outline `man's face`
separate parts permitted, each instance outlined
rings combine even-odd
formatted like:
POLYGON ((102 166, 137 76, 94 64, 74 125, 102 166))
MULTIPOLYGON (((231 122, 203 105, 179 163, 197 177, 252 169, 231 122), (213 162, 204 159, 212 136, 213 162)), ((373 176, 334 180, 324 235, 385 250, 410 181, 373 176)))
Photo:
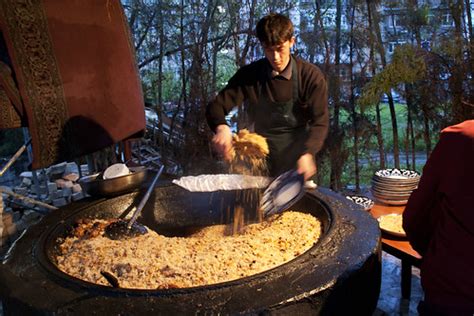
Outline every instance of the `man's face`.
POLYGON ((290 60, 290 50, 292 46, 293 46, 295 42, 295 37, 291 38, 291 39, 277 45, 271 46, 267 46, 262 44, 266 58, 268 59, 273 69, 278 72, 282 72, 288 64, 290 60))

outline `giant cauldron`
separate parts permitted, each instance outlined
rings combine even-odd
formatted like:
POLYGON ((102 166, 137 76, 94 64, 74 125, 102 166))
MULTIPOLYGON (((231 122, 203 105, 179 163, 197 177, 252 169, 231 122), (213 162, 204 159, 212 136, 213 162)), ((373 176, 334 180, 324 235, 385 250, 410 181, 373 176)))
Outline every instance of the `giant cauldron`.
MULTIPOLYGON (((288 263, 256 275, 224 283, 191 288, 159 290, 131 290, 95 285, 71 277, 58 270, 52 262, 57 246, 57 238, 66 235, 76 219, 87 217, 106 217, 115 216, 140 199, 143 190, 107 199, 87 199, 77 202, 46 215, 39 223, 28 228, 11 248, 0 267, 0 293, 6 315, 41 314, 45 315, 86 314, 112 315, 177 314, 273 314, 370 315, 375 308, 379 293, 381 272, 380 251, 380 233, 376 221, 369 215, 341 196, 329 190, 320 188, 309 192, 292 209, 310 212, 323 222, 323 234, 318 242, 309 250, 288 263)), ((160 232, 169 235, 184 234, 193 227, 221 223, 228 217, 222 205, 233 201, 236 192, 192 193, 173 185, 163 185, 156 188, 142 214, 139 221, 160 232)))

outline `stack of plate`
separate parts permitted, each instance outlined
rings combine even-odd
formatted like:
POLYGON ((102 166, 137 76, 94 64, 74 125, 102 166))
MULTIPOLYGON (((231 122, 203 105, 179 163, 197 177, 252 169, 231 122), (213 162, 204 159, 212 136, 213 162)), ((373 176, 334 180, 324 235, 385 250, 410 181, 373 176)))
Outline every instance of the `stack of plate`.
POLYGON ((385 169, 376 171, 372 179, 372 185, 371 190, 374 197, 379 201, 386 204, 395 205, 405 205, 413 190, 417 188, 420 177, 419 172, 403 169, 385 169))

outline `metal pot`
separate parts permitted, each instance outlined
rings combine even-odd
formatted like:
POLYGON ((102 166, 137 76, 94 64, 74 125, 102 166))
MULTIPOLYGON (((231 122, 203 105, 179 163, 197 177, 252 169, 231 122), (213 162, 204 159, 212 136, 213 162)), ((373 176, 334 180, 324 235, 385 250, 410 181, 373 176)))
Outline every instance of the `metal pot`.
POLYGON ((115 196, 129 192, 139 188, 146 178, 147 170, 145 167, 130 167, 130 174, 108 179, 103 179, 101 173, 99 173, 81 178, 78 182, 81 186, 84 192, 85 192, 89 195, 96 197, 108 197, 115 196))

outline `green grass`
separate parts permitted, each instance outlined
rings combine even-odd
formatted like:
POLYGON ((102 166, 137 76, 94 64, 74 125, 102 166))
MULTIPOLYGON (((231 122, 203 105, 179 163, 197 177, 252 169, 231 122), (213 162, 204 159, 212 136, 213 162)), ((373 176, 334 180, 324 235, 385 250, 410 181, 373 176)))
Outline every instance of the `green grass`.
MULTIPOLYGON (((378 154, 378 148, 375 129, 371 135, 369 148, 363 148, 359 149, 360 178, 361 186, 368 186, 375 171, 380 168, 380 160, 378 154)), ((395 111, 397 122, 399 140, 400 160, 400 168, 407 168, 405 153, 405 142, 407 122, 407 109, 406 104, 397 103, 395 106, 395 111)), ((391 116, 389 107, 387 103, 380 103, 380 110, 383 140, 384 140, 384 147, 386 154, 393 152, 393 133, 391 116)), ((352 138, 347 138, 344 144, 350 152, 349 156, 344 166, 342 177, 342 183, 345 185, 354 185, 355 181, 355 173, 354 158, 352 154, 352 150, 353 142, 352 138)), ((364 114, 369 117, 369 120, 375 124, 376 120, 376 110, 374 106, 365 110, 364 114)), ((419 137, 415 143, 416 152, 425 153, 425 145, 424 140, 419 137)), ((349 124, 349 114, 343 111, 341 114, 341 124, 349 124)), ((324 173, 328 173, 324 177, 324 182, 329 184, 329 164, 323 167, 324 173)), ((424 165, 424 161, 417 161, 416 170, 420 172, 424 165)), ((394 168, 393 162, 386 162, 386 168, 394 168)), ((437 141, 437 137, 436 133, 434 133, 433 144, 437 141)), ((421 130, 414 130, 419 135, 421 135, 421 130)), ((411 165, 409 169, 414 169, 411 165)))

